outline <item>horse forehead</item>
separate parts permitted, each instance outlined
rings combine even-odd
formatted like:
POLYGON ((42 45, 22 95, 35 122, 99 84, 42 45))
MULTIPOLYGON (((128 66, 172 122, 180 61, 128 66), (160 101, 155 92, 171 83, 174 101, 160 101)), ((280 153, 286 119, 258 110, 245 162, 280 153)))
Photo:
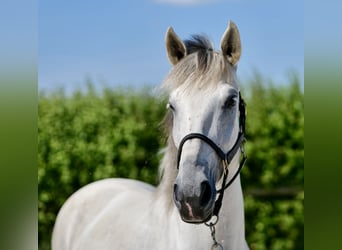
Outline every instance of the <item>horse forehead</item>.
POLYGON ((196 85, 190 88, 189 86, 181 86, 175 90, 171 93, 171 99, 175 99, 177 102, 185 104, 191 104, 196 103, 197 105, 193 108, 195 108, 206 103, 211 101, 213 99, 220 94, 219 88, 221 87, 219 83, 215 86, 196 86, 196 85))
POLYGON ((208 112, 214 108, 214 104, 225 98, 231 89, 235 89, 233 85, 220 80, 217 84, 204 86, 196 85, 190 88, 189 86, 181 86, 173 91, 170 96, 170 99, 174 101, 179 104, 182 108, 186 106, 188 110, 186 112, 193 110, 193 112, 200 111, 199 113, 203 113, 203 111, 208 112))

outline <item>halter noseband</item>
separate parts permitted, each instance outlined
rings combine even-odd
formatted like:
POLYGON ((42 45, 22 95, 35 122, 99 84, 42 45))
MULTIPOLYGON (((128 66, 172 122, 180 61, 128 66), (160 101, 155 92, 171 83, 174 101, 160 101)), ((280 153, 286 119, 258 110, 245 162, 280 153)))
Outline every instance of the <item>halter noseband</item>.
POLYGON ((224 169, 224 174, 221 189, 216 192, 220 194, 218 198, 215 202, 215 206, 214 208, 213 215, 218 216, 222 203, 224 192, 233 182, 236 178, 240 172, 247 158, 244 150, 243 143, 245 140, 245 121, 246 117, 245 108, 245 103, 241 96, 239 91, 239 114, 240 112, 239 121, 239 133, 234 145, 227 153, 224 153, 221 148, 216 145, 211 139, 204 135, 199 133, 191 133, 185 136, 181 141, 178 149, 177 162, 177 170, 179 167, 183 147, 186 141, 192 139, 198 139, 202 140, 208 144, 216 153, 222 161, 224 169), (238 169, 230 181, 226 185, 226 181, 229 173, 228 167, 239 148, 243 155, 243 156, 238 169))

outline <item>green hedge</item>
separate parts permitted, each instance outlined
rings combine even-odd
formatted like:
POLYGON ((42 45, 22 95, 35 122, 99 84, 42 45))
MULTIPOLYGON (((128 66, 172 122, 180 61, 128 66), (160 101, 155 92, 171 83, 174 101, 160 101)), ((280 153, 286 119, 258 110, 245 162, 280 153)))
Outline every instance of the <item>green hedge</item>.
MULTIPOLYGON (((41 93, 39 97, 38 134, 39 236, 39 249, 50 249, 51 232, 56 215, 66 198, 79 188, 90 182, 107 177, 124 177, 138 179, 154 184, 158 183, 158 164, 161 156, 159 152, 166 143, 160 123, 165 113, 165 100, 155 97, 149 89, 135 90, 115 90, 105 89, 99 94, 89 85, 86 91, 77 91, 68 96, 62 91, 46 94, 41 93)), ((303 189, 304 171, 304 116, 303 95, 298 80, 294 77, 289 84, 283 87, 261 84, 261 78, 245 85, 243 93, 247 103, 247 139, 246 147, 248 159, 242 174, 242 179, 245 195, 246 237, 252 249, 303 249, 303 207, 304 193, 303 189), (276 190, 286 190, 277 194, 276 190)))
POLYGON ((247 103, 247 139, 246 148, 248 159, 242 174, 242 184, 245 191, 245 214, 247 239, 252 249, 264 250, 269 249, 275 250, 290 249, 304 249, 304 95, 300 88, 299 80, 294 75, 288 85, 281 87, 261 84, 264 80, 256 75, 256 80, 246 85, 247 103))

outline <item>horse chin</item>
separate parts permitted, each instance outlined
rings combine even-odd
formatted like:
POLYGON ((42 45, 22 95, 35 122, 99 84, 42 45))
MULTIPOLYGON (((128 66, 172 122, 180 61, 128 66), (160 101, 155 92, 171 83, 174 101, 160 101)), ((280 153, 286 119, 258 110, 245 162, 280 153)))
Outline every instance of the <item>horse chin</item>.
POLYGON ((202 212, 204 213, 200 215, 191 215, 187 213, 182 213, 182 211, 180 211, 180 216, 183 221, 187 223, 195 224, 199 224, 207 222, 212 218, 212 212, 211 210, 206 213, 202 212))
POLYGON ((182 221, 186 223, 195 224, 201 224, 207 222, 211 219, 212 216, 210 215, 209 214, 208 218, 204 219, 205 220, 198 218, 194 218, 188 219, 190 218, 185 218, 181 216, 182 221))

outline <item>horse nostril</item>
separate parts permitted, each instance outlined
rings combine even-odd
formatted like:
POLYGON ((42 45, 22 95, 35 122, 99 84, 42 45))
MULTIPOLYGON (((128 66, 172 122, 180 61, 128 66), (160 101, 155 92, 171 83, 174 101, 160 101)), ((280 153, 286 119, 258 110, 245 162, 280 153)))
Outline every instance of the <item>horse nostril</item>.
POLYGON ((212 194, 211 189, 211 187, 208 181, 203 181, 201 184, 201 188, 200 205, 203 207, 207 205, 210 202, 212 194))
POLYGON ((176 202, 180 202, 181 200, 181 195, 178 189, 178 185, 176 184, 174 184, 174 198, 176 202))

